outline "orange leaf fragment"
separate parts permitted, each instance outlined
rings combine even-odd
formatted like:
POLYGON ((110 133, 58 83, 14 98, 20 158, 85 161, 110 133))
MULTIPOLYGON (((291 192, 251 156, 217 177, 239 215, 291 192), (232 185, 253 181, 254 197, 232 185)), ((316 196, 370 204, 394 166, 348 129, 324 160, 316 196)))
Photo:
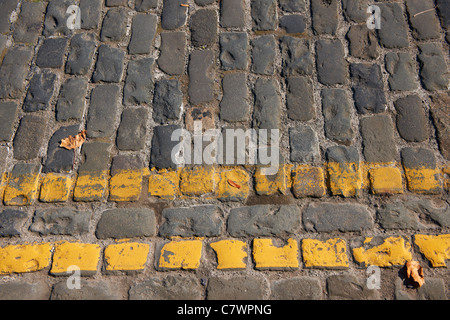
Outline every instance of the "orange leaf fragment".
POLYGON ((412 278, 418 285, 420 287, 425 283, 423 269, 420 265, 418 261, 408 261, 406 264, 406 268, 407 278, 412 278))
POLYGON ((230 179, 227 180, 228 184, 238 189, 242 188, 241 187, 240 185, 230 179))
POLYGON ((180 6, 185 7, 189 7, 189 4, 180 4, 180 6))
POLYGON ((86 140, 86 134, 87 134, 86 130, 83 130, 74 137, 70 136, 66 138, 61 140, 61 142, 60 147, 65 148, 69 150, 75 149, 82 146, 82 145, 86 140))

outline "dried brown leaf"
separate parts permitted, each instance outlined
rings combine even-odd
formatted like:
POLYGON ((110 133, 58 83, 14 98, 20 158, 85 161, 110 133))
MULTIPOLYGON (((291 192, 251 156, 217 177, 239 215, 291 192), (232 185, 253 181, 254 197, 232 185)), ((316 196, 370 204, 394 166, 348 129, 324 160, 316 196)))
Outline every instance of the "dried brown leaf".
POLYGON ((411 279, 420 287, 425 283, 423 269, 418 261, 408 261, 406 264, 406 270, 407 278, 411 279))
POLYGON ((86 130, 83 130, 74 137, 70 136, 66 138, 61 140, 60 148, 61 147, 70 150, 75 149, 82 146, 82 145, 86 140, 86 134, 87 134, 86 130))

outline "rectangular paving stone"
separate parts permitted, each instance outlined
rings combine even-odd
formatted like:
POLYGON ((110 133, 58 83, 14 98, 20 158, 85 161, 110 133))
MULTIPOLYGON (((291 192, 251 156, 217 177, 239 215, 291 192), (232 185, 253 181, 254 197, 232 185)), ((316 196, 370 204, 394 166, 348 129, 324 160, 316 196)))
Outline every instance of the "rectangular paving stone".
POLYGON ((2 124, 0 127, 0 141, 10 141, 12 137, 16 118, 18 113, 18 107, 17 103, 13 102, 0 102, 0 123, 2 124))
POLYGON ((210 243, 210 247, 215 251, 217 258, 217 270, 242 270, 246 268, 248 255, 246 251, 247 251, 247 246, 246 242, 241 241, 237 240, 220 240, 216 242, 210 243))
POLYGON ((318 76, 318 80, 325 85, 346 84, 348 81, 347 63, 344 58, 344 49, 340 40, 331 40, 326 39, 322 40, 318 40, 316 44, 316 52, 317 56, 316 60, 318 76))
POLYGON ((292 34, 303 33, 305 32, 306 26, 305 17, 302 15, 286 15, 281 18, 280 19, 280 27, 284 29, 288 34, 292 34))
POLYGON ((245 73, 235 73, 224 75, 222 82, 223 93, 223 97, 220 103, 220 118, 226 121, 232 122, 239 121, 244 121, 247 117, 250 111, 250 107, 247 101, 248 92, 247 83, 247 78, 245 73))
POLYGON ((34 214, 32 223, 30 226, 30 231, 39 233, 41 235, 71 235, 71 236, 84 234, 89 232, 89 224, 92 213, 88 211, 75 210, 71 208, 53 208, 51 209, 44 209, 36 210, 35 214, 34 214))
POLYGON ((281 121, 280 119, 281 115, 281 99, 278 93, 279 88, 277 82, 272 79, 260 79, 262 78, 256 80, 254 88, 255 104, 253 118, 253 127, 260 129, 280 129, 281 121))
POLYGON ((245 12, 244 1, 240 0, 225 0, 221 2, 221 27, 226 28, 243 28, 245 21, 245 12))
POLYGON ((256 0, 251 2, 251 15, 253 23, 253 31, 260 31, 275 30, 277 26, 277 5, 276 1, 272 0, 256 0))
POLYGON ((434 8, 435 6, 434 1, 430 0, 405 0, 409 18, 412 28, 412 34, 415 39, 420 40, 425 40, 436 39, 440 37, 440 27, 439 20, 436 14, 436 10, 426 11, 434 8))
POLYGON ((80 289, 76 291, 68 288, 66 279, 53 285, 52 290, 50 297, 50 300, 117 300, 121 298, 114 288, 109 282, 102 280, 95 280, 89 281, 82 279, 80 282, 80 289))
POLYGON ((38 191, 39 173, 41 169, 41 164, 25 163, 18 162, 14 167, 9 178, 9 180, 4 192, 4 198, 3 198, 5 205, 24 206, 30 205, 37 199, 38 191))
POLYGON ((133 19, 132 27, 131 32, 131 37, 128 49, 129 54, 147 54, 151 52, 152 44, 156 33, 157 21, 157 16, 153 14, 137 14, 133 19))
POLYGON ((312 22, 314 32, 319 35, 323 34, 334 35, 336 34, 338 23, 338 0, 311 0, 312 22))
POLYGON ((373 116, 367 117, 360 119, 361 133, 363 140, 363 151, 366 162, 388 162, 395 161, 398 153, 394 139, 394 135, 393 124, 390 115, 375 115, 373 116))
POLYGON ((28 244, 8 245, 0 249, 1 264, 0 265, 0 274, 2 275, 16 273, 32 272, 44 269, 50 265, 53 245, 48 243, 36 243, 32 244, 28 244), (30 260, 34 261, 34 263, 30 264, 30 260))
POLYGON ((302 239, 302 255, 305 267, 310 268, 343 269, 349 267, 349 264, 346 247, 347 245, 345 240, 338 238, 334 238, 324 241, 313 239, 302 239))
POLYGON ((207 9, 200 9, 190 16, 191 44, 196 47, 203 47, 211 45, 216 42, 218 27, 217 22, 218 18, 215 10, 207 9))
POLYGON ((148 113, 147 109, 143 108, 131 109, 125 109, 122 114, 121 121, 119 126, 116 140, 117 146, 120 150, 138 151, 143 149, 145 145, 146 131, 146 125, 148 117, 148 113))
POLYGON ((95 37, 93 33, 87 34, 83 33, 74 35, 71 41, 70 45, 70 49, 67 60, 65 70, 66 73, 74 75, 86 75, 88 72, 94 59, 93 58, 96 45, 95 41, 95 37))
POLYGON ((76 178, 73 176, 66 174, 51 173, 47 173, 41 180, 41 184, 39 196, 39 202, 50 203, 65 202, 69 200, 69 197, 74 187, 76 178))
POLYGON ((180 81, 176 80, 161 80, 156 83, 154 92, 153 103, 153 118, 155 122, 160 123, 165 123, 170 120, 175 120, 180 118, 182 109, 183 99, 183 94, 181 90, 181 86, 180 81))
POLYGON ((43 35, 46 37, 60 35, 67 35, 71 33, 71 31, 67 25, 67 9, 72 5, 76 5, 75 0, 51 0, 48 5, 45 17, 43 35))
POLYGON ((416 65, 413 57, 408 53, 398 52, 400 53, 392 52, 386 53, 385 60, 386 69, 390 76, 388 80, 390 89, 394 91, 409 91, 414 90, 419 86, 416 82, 416 65))
POLYGON ((155 265, 156 269, 161 271, 182 269, 180 270, 194 270, 199 268, 202 252, 203 243, 199 240, 183 240, 179 241, 175 240, 158 245, 162 249, 156 251, 160 253, 156 258, 155 265))
POLYGON ((281 246, 275 245, 273 239, 253 239, 253 248, 252 253, 255 264, 255 268, 259 270, 296 270, 299 266, 299 253, 297 240, 291 238, 286 241, 287 245, 281 246))
POLYGON ((44 173, 53 172, 61 173, 62 172, 70 172, 73 170, 74 158, 74 151, 59 147, 62 140, 70 136, 74 136, 79 133, 80 125, 73 125, 71 126, 61 127, 60 129, 56 130, 50 139, 48 144, 47 153, 47 157, 43 171, 44 173))
POLYGON ((82 120, 84 114, 86 93, 88 84, 88 80, 83 78, 72 78, 67 80, 61 87, 60 94, 58 100, 56 104, 56 120, 59 121, 78 120, 78 121, 82 120))
POLYGON ((111 136, 116 131, 113 125, 118 108, 118 97, 120 88, 116 85, 110 85, 99 85, 92 90, 89 110, 86 127, 88 137, 98 138, 101 137, 106 138, 111 136))
POLYGON ((64 38, 53 38, 49 39, 46 39, 40 48, 36 60, 36 65, 42 68, 59 68, 63 66, 64 53, 68 43, 68 40, 64 38))
POLYGON ((364 239, 354 239, 353 243, 351 243, 352 250, 355 261, 362 266, 367 266, 372 265, 380 267, 401 266, 412 259, 411 246, 410 242, 403 237, 393 237, 395 236, 387 237, 378 236, 376 237, 368 237, 364 239))
POLYGON ((379 55, 379 47, 378 40, 376 34, 374 30, 370 30, 366 25, 352 25, 349 30, 346 36, 349 42, 349 50, 351 55, 357 58, 364 59, 377 59, 379 55))
POLYGON ((442 90, 446 90, 448 85, 447 66, 443 54, 441 45, 436 43, 425 43, 419 45, 419 52, 418 59, 419 59, 421 68, 420 73, 420 77, 423 85, 426 90, 431 91, 442 90))
POLYGON ((67 271, 72 265, 76 265, 79 269, 81 276, 94 276, 97 272, 101 249, 100 245, 95 244, 63 242, 56 245, 53 255, 52 262, 52 266, 50 270, 50 274, 56 276, 63 275, 67 275, 67 271))
POLYGON ((266 285, 261 277, 245 276, 239 276, 228 279, 221 277, 213 277, 209 279, 207 289, 207 300, 262 300, 264 297, 264 289, 266 285))
POLYGON ((189 88, 188 86, 189 101, 194 105, 212 101, 214 97, 214 71, 212 70, 214 65, 214 53, 210 50, 194 50, 190 55, 188 68, 189 78, 189 88))
POLYGON ((110 47, 106 45, 100 45, 98 52, 98 57, 95 70, 92 78, 93 82, 98 82, 102 81, 107 82, 120 82, 122 77, 123 71, 123 62, 125 54, 121 49, 115 48, 110 47))
POLYGON ((368 4, 368 0, 343 0, 342 4, 343 14, 347 21, 352 22, 362 23, 367 21, 368 16, 367 12, 368 4))
POLYGON ((153 133, 151 154, 150 167, 155 167, 159 169, 164 168, 169 168, 176 169, 178 165, 172 161, 171 154, 173 149, 180 141, 171 141, 171 136, 174 130, 182 129, 177 125, 168 125, 166 126, 156 126, 153 133))
POLYGON ((187 9, 186 7, 182 6, 184 0, 164 0, 163 5, 161 17, 161 25, 163 29, 169 30, 173 30, 178 28, 182 26, 186 23, 187 9))
POLYGON ((179 75, 184 73, 185 67, 186 38, 185 32, 160 32, 161 40, 160 55, 157 61, 160 69, 166 73, 172 75, 179 75))
POLYGON ((440 151, 443 156, 446 160, 450 160, 450 141, 448 138, 450 134, 450 95, 446 93, 430 97, 432 103, 430 108, 434 124, 437 130, 437 137, 440 151))
POLYGON ((321 160, 319 148, 319 141, 316 132, 310 127, 306 125, 300 125, 289 129, 290 153, 290 157, 291 161, 295 162, 308 163, 316 162, 321 160))
POLYGON ((313 59, 311 51, 311 45, 310 41, 289 36, 285 36, 280 39, 280 44, 282 60, 282 76, 312 75, 314 67, 313 59))
POLYGON ((26 43, 35 43, 42 31, 43 21, 44 14, 48 3, 42 2, 23 2, 21 6, 21 10, 19 15, 18 20, 15 25, 13 36, 15 42, 26 43))
POLYGON ((361 64, 355 63, 350 65, 350 75, 355 103, 358 113, 362 114, 373 113, 380 113, 385 111, 387 102, 385 97, 383 79, 380 65, 376 64, 361 64))
POLYGON ((5 209, 0 214, 0 237, 5 237, 20 236, 22 228, 28 218, 27 213, 19 210, 9 209, 5 209))
POLYGON ((327 278, 326 283, 327 288, 330 299, 336 300, 340 299, 353 300, 375 300, 380 299, 380 295, 377 289, 369 289, 366 284, 367 278, 360 279, 353 275, 347 274, 337 275, 332 275, 327 278))
POLYGON ((382 167, 378 168, 373 168, 369 170, 369 175, 370 187, 373 194, 392 194, 403 193, 403 181, 401 173, 398 168, 388 167, 382 167))
POLYGON ((144 271, 150 249, 150 245, 143 243, 136 243, 126 242, 128 243, 115 244, 109 245, 105 248, 104 255, 106 263, 106 271, 114 272, 115 271, 144 271))
POLYGON ((158 0, 136 0, 135 3, 135 10, 139 12, 145 12, 151 10, 149 9, 154 9, 156 8, 158 4, 158 0))
POLYGON ((127 0, 106 0, 105 3, 106 6, 111 7, 123 6, 127 6, 128 4, 127 0))
POLYGON ((103 21, 102 27, 101 29, 100 40, 104 42, 114 41, 117 42, 123 40, 126 34, 126 29, 128 18, 128 11, 124 8, 113 8, 109 9, 103 21))
POLYGON ((247 67, 247 52, 248 40, 247 33, 241 32, 224 32, 220 34, 219 42, 220 44, 220 59, 222 66, 223 70, 245 70, 247 67))
POLYGON ((306 1, 304 0, 279 0, 279 3, 280 7, 283 11, 290 12, 301 12, 305 10, 306 8, 306 1))
POLYGON ((23 104, 23 110, 26 112, 33 112, 43 110, 47 110, 49 103, 54 91, 54 86, 56 79, 56 74, 46 71, 41 72, 43 73, 35 73, 30 81, 29 88, 23 104))
POLYGON ((251 57, 252 61, 251 70, 253 73, 267 75, 274 75, 274 69, 276 53, 277 44, 274 35, 264 35, 258 37, 251 40, 251 57))
POLYGON ((127 75, 125 81, 125 85, 123 91, 124 97, 123 102, 126 106, 131 104, 136 105, 144 103, 150 104, 152 100, 153 82, 152 65, 153 67, 154 59, 152 58, 142 58, 144 59, 130 61, 128 65, 127 71, 127 75))
POLYGON ((316 116, 314 105, 313 89, 313 85, 312 81, 306 77, 290 77, 286 79, 287 88, 286 89, 286 105, 288 113, 288 117, 293 120, 308 121, 314 119, 316 116))
POLYGON ((5 33, 9 31, 10 29, 10 22, 9 24, 11 13, 15 10, 17 6, 19 1, 17 0, 5 0, 0 3, 0 33, 5 33))
POLYGON ((362 181, 361 180, 361 168, 358 150, 354 147, 338 146, 328 147, 326 153, 329 187, 333 195, 339 195, 345 197, 352 197, 357 195, 360 193, 362 181))
POLYGON ((31 60, 33 55, 33 48, 29 47, 14 47, 9 49, 0 67, 0 99, 16 99, 20 98, 24 91, 25 87, 25 81, 29 68, 28 64, 31 60))
POLYGON ((37 158, 39 154, 39 151, 44 142, 43 140, 44 138, 47 121, 44 117, 40 116, 30 115, 25 115, 21 120, 15 136, 13 141, 14 151, 14 158, 18 160, 29 160, 37 158))
POLYGON ((347 145, 351 144, 354 137, 354 131, 351 124, 352 107, 345 91, 341 89, 322 89, 321 95, 322 99, 322 110, 324 118, 324 124, 325 134, 327 138, 333 141, 347 145))
POLYGON ((80 9, 81 27, 82 29, 87 30, 97 29, 98 25, 101 20, 101 15, 103 0, 81 0, 79 5, 80 9))
POLYGON ((408 35, 408 26, 404 17, 402 6, 398 3, 381 3, 377 4, 381 10, 381 28, 377 30, 380 42, 380 44, 386 48, 390 49, 399 48, 405 48, 409 46, 408 35))
POLYGON ((140 159, 136 156, 120 155, 113 158, 111 168, 111 175, 109 193, 109 201, 136 201, 139 199, 142 189, 143 170, 143 165, 140 159))
POLYGON ((402 138, 409 142, 423 142, 429 138, 428 129, 428 112, 426 112, 422 100, 419 96, 414 95, 410 95, 399 99, 393 103, 397 112, 397 128, 399 133, 402 138))
POLYGON ((279 300, 321 300, 323 295, 321 284, 319 280, 312 277, 303 276, 299 277, 294 277, 271 281, 271 295, 272 299, 279 300))
POLYGON ((319 198, 325 196, 326 192, 325 177, 323 168, 318 167, 314 167, 307 165, 300 165, 291 171, 292 187, 292 191, 295 197, 298 198, 312 197, 319 198))
POLYGON ((161 278, 151 278, 142 282, 139 282, 132 285, 129 292, 129 300, 167 300, 171 299, 188 300, 201 300, 204 290, 196 277, 190 276, 176 276, 168 274, 168 276, 161 278))

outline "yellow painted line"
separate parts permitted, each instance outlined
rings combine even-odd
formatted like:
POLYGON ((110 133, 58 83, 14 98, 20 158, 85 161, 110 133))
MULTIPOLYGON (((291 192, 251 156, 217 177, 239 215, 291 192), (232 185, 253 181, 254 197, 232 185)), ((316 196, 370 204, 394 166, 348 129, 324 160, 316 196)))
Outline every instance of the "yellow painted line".
POLYGON ((31 244, 25 243, 23 244, 5 246, 7 247, 0 248, 0 275, 15 273, 21 273, 39 271, 49 266, 53 245, 49 243, 35 243, 31 244))
POLYGON ((414 242, 417 246, 422 254, 429 260, 433 267, 446 267, 446 263, 445 261, 450 259, 450 234, 440 235, 423 235, 419 234, 414 236, 414 242))
POLYGON ((339 238, 335 238, 324 241, 313 239, 302 239, 302 254, 305 267, 332 268, 349 268, 349 262, 347 253, 345 240, 339 238))

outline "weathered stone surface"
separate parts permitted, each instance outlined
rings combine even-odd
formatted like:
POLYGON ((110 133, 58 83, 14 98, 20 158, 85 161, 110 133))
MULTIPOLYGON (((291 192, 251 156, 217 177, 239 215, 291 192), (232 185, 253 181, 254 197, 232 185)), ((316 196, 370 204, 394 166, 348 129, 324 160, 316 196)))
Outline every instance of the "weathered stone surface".
POLYGON ((81 120, 83 116, 85 107, 85 100, 88 83, 87 79, 81 78, 71 78, 66 81, 61 87, 60 94, 56 106, 56 117, 57 121, 77 120, 81 120))
POLYGON ((220 59, 222 66, 223 70, 245 70, 247 67, 247 54, 248 38, 247 33, 241 32, 231 32, 229 33, 221 33, 219 41, 220 43, 220 59))
POLYGON ((187 8, 179 5, 184 3, 184 0, 163 0, 163 8, 161 18, 161 24, 163 29, 170 30, 176 29, 184 25, 186 21, 187 8))
POLYGON ((191 37, 191 42, 193 46, 198 47, 202 47, 207 46, 213 44, 216 40, 218 30, 217 21, 217 14, 215 10, 209 9, 198 9, 191 17, 190 25, 191 37))
POLYGON ((426 90, 433 91, 440 90, 444 90, 448 89, 448 71, 446 63, 443 54, 441 45, 436 43, 425 43, 419 45, 419 49, 420 53, 418 56, 421 66, 420 77, 423 85, 426 90))
POLYGON ((50 296, 50 289, 47 284, 40 281, 31 283, 23 282, 7 282, 0 284, 0 299, 3 300, 48 300, 50 296))
POLYGON ((0 123, 2 124, 0 127, 0 141, 10 141, 12 137, 15 122, 18 111, 18 107, 17 103, 13 102, 0 102, 0 123))
POLYGON ((87 30, 96 29, 101 19, 101 13, 103 0, 80 0, 79 8, 80 7, 81 28, 87 30))
POLYGON ((251 2, 251 15, 253 22, 253 30, 258 30, 262 31, 271 30, 275 30, 277 26, 277 5, 276 1, 272 0, 256 0, 251 2))
POLYGON ((41 235, 70 235, 72 236, 84 234, 89 232, 89 224, 92 212, 75 210, 71 208, 55 208, 51 209, 36 210, 33 221, 30 227, 30 231, 37 232, 41 235))
POLYGON ((439 144, 439 148, 441 152, 445 159, 450 160, 450 139, 447 138, 450 136, 450 95, 447 93, 442 93, 444 94, 433 96, 432 99, 431 112, 434 124, 436 128, 437 132, 437 137, 439 144))
POLYGON ((149 9, 153 9, 157 7, 158 3, 158 0, 136 0, 135 3, 135 10, 139 12, 145 12, 149 10, 149 9))
POLYGON ((422 100, 419 96, 413 95, 406 96, 408 97, 401 98, 394 102, 394 105, 397 112, 397 128, 399 133, 402 138, 409 142, 421 142, 427 140, 429 136, 428 131, 428 116, 426 113, 422 100))
POLYGON ((390 115, 376 115, 368 117, 360 119, 361 133, 363 140, 363 152, 366 162, 390 162, 396 160, 398 154, 394 139, 394 134, 392 121, 390 115))
POLYGON ((300 221, 300 211, 298 207, 294 205, 271 206, 267 205, 256 205, 252 206, 242 207, 231 209, 227 223, 227 230, 230 235, 234 237, 246 237, 273 236, 282 237, 294 234, 299 230, 301 224, 300 221), (242 221, 247 221, 248 223, 243 224, 242 221))
POLYGON ((403 11, 401 5, 398 3, 381 3, 377 4, 381 10, 381 28, 377 30, 381 45, 382 45, 386 48, 392 49, 395 48, 405 48, 409 46, 408 35, 408 26, 404 17, 403 11))
POLYGON ((70 44, 70 51, 67 60, 65 70, 66 73, 74 75, 86 75, 90 69, 93 59, 96 44, 94 40, 95 38, 94 34, 86 34, 78 34, 73 37, 70 44))
POLYGON ((420 148, 407 147, 407 148, 402 149, 401 154, 402 162, 404 167, 409 168, 423 168, 436 169, 436 159, 434 153, 430 149, 420 148))
POLYGON ((47 153, 47 158, 45 164, 42 171, 46 173, 51 172, 55 172, 59 173, 64 172, 70 172, 73 170, 74 160, 74 150, 68 150, 64 148, 60 148, 61 140, 66 138, 70 136, 75 136, 79 131, 80 125, 71 125, 73 126, 62 127, 55 132, 50 139, 48 144, 47 153))
POLYGON ((117 136, 117 147, 121 150, 137 151, 143 149, 145 145, 145 140, 147 131, 146 126, 148 117, 148 113, 147 109, 141 108, 133 109, 135 108, 125 109, 122 114, 120 126, 119 125, 117 136))
POLYGON ((121 49, 113 48, 106 45, 100 45, 98 52, 98 57, 95 70, 92 78, 93 82, 98 82, 102 81, 107 82, 120 82, 122 77, 123 71, 123 62, 125 54, 121 49))
POLYGON ((83 144, 81 151, 82 163, 79 168, 78 171, 79 174, 98 174, 108 169, 109 164, 111 155, 110 156, 110 152, 111 144, 104 142, 87 142, 83 144))
POLYGON ((289 138, 291 151, 290 156, 291 161, 295 162, 310 163, 316 162, 321 160, 319 149, 319 143, 318 138, 316 132, 306 125, 302 125, 289 129, 289 138))
POLYGON ((5 33, 9 31, 10 30, 10 26, 9 22, 11 14, 12 14, 13 10, 15 10, 18 4, 19 0, 5 0, 0 3, 0 33, 5 33))
POLYGON ((256 38, 251 41, 251 50, 252 66, 251 68, 253 73, 268 75, 273 75, 274 71, 275 58, 276 54, 276 43, 274 35, 265 35, 256 38))
POLYGON ((312 21, 313 29, 316 34, 324 34, 335 35, 337 30, 338 22, 338 0, 311 0, 312 21))
POLYGON ((22 211, 13 209, 5 209, 0 214, 0 237, 7 237, 18 236, 21 234, 21 230, 28 217, 26 213, 22 211))
POLYGON ((214 53, 210 50, 194 50, 190 55, 188 68, 189 76, 189 88, 188 86, 189 101, 194 105, 200 104, 200 103, 212 101, 214 98, 214 73, 213 69, 214 63, 214 53))
POLYGON ((86 127, 88 136, 94 138, 105 137, 109 137, 116 131, 113 125, 118 107, 118 97, 120 88, 116 85, 99 85, 92 90, 89 111, 86 127))
POLYGON ((373 221, 370 213, 366 206, 358 204, 346 204, 324 203, 318 203, 314 204, 310 204, 304 212, 302 218, 305 229, 312 232, 329 232, 338 231, 345 232, 360 231, 370 229, 373 227, 373 221))
POLYGON ((280 41, 281 53, 283 61, 282 64, 282 76, 311 75, 313 71, 314 67, 313 58, 311 54, 310 41, 289 36, 283 36, 280 41))
POLYGON ((316 44, 317 60, 316 60, 318 76, 319 81, 325 85, 346 84, 348 81, 348 65, 344 58, 344 50, 340 40, 330 40, 318 40, 316 44))
POLYGON ((366 283, 366 278, 359 279, 352 275, 345 274, 343 275, 332 275, 328 277, 326 282, 329 296, 330 299, 335 300, 372 300, 381 299, 378 291, 374 289, 368 289, 366 283))
POLYGON ((156 235, 156 223, 155 214, 152 209, 136 208, 124 208, 122 209, 111 209, 103 212, 96 228, 96 234, 97 238, 102 239, 112 238, 119 239, 137 237, 148 237, 156 235))
MULTIPOLYGON (((47 4, 44 2, 23 2, 21 6, 21 11, 19 15, 18 20, 15 25, 13 37, 16 42, 27 43, 35 43, 41 33, 42 29, 42 25, 44 14, 47 4)), ((9 18, 5 21, 9 24, 9 18)))
POLYGON ((0 99, 17 99, 21 97, 25 87, 25 81, 29 68, 28 64, 33 56, 33 48, 29 47, 15 47, 8 50, 8 52, 4 58, 0 70, 0 99))
POLYGON ((418 296, 419 300, 447 300, 447 296, 445 292, 446 284, 443 279, 437 278, 427 278, 427 280, 422 287, 421 287, 417 289, 418 293, 418 296))
POLYGON ((271 79, 262 79, 260 78, 256 80, 254 90, 255 100, 255 104, 253 118, 253 127, 260 129, 279 129, 281 121, 280 119, 281 113, 281 99, 278 93, 278 85, 276 81, 271 79))
POLYGON ((247 86, 247 78, 245 73, 233 73, 224 75, 222 83, 223 91, 223 97, 220 104, 220 118, 226 121, 233 122, 240 121, 244 121, 247 117, 249 113, 250 106, 247 100, 248 91, 247 86))
POLYGON ((181 115, 181 109, 183 101, 183 94, 181 90, 181 86, 179 80, 161 80, 156 83, 154 92, 153 103, 153 117, 154 121, 160 123, 164 123, 170 119, 179 119, 181 115))
POLYGON ((347 38, 349 41, 349 50, 351 55, 357 58, 364 59, 377 59, 379 55, 378 44, 378 40, 374 31, 369 29, 366 25, 352 25, 349 29, 347 34, 347 38))
POLYGON ((29 160, 34 159, 38 157, 39 151, 43 143, 43 139, 45 134, 45 130, 47 122, 44 117, 31 115, 25 115, 21 120, 13 142, 14 150, 14 158, 18 160, 29 160))
POLYGON ((306 8, 306 1, 304 0, 279 0, 279 4, 282 10, 283 10, 287 12, 301 12, 305 10, 306 8))
POLYGON ((439 20, 436 14, 435 10, 429 11, 426 10, 434 9, 435 5, 433 0, 405 0, 410 22, 412 27, 412 34, 415 39, 420 40, 425 40, 436 39, 440 37, 440 29, 439 20))
POLYGON ((410 91, 416 89, 418 85, 415 80, 416 76, 416 69, 415 62, 412 56, 408 53, 398 52, 400 53, 392 52, 388 52, 385 57, 386 70, 388 71, 390 76, 388 80, 389 84, 391 90, 396 91, 410 91))
POLYGON ((126 34, 126 29, 128 17, 128 11, 124 8, 113 8, 108 11, 103 21, 100 37, 101 41, 106 42, 111 41, 115 41, 117 42, 123 40, 126 34))
POLYGON ((127 72, 124 89, 124 98, 123 103, 126 105, 137 105, 145 103, 150 104, 152 100, 152 92, 154 87, 152 70, 154 59, 152 58, 142 58, 144 59, 130 61, 128 65, 127 72))
POLYGON ((171 154, 173 149, 180 141, 171 141, 171 136, 174 131, 181 128, 180 126, 176 125, 168 125, 166 126, 159 126, 155 127, 152 140, 152 145, 150 165, 151 167, 155 167, 159 169, 165 168, 169 168, 176 169, 177 165, 172 160, 171 154))
POLYGON ((30 81, 30 85, 23 105, 23 110, 26 112, 33 112, 41 110, 47 110, 49 103, 54 91, 54 84, 56 79, 56 75, 54 73, 46 71, 41 72, 43 73, 36 73, 30 81))
POLYGON ((355 103, 358 113, 362 114, 373 113, 380 113, 385 111, 387 102, 385 96, 381 68, 378 64, 360 64, 356 63, 350 65, 350 73, 353 89, 355 103))
POLYGON ((101 280, 93 280, 89 281, 82 279, 80 282, 80 289, 76 290, 70 289, 67 285, 67 281, 65 280, 54 285, 51 293, 50 300, 118 300, 122 298, 116 287, 105 281, 101 280))
POLYGON ((368 17, 367 11, 368 5, 368 0, 343 0, 342 4, 343 8, 343 12, 345 17, 347 21, 353 22, 360 23, 366 22, 368 17))
POLYGON ((43 35, 47 37, 51 36, 60 35, 67 35, 71 33, 71 30, 67 26, 67 19, 69 18, 69 14, 67 14, 67 9, 72 5, 76 5, 75 0, 53 0, 48 3, 44 24, 43 35))
POLYGON ((151 52, 153 41, 156 33, 157 23, 157 16, 153 14, 137 14, 133 19, 130 42, 128 48, 129 54, 147 54, 151 52))
POLYGON ((288 34, 301 33, 305 32, 306 25, 304 16, 300 15, 285 15, 287 16, 283 16, 280 20, 280 27, 284 29, 285 29, 288 34))
POLYGON ((223 28, 243 28, 245 23, 245 9, 243 0, 222 0, 221 3, 221 23, 220 23, 223 28))
POLYGON ((350 147, 344 146, 334 146, 332 147, 328 147, 326 153, 326 157, 329 162, 333 162, 342 164, 349 163, 357 163, 361 160, 359 160, 359 155, 358 151, 355 147, 351 146, 350 147))
POLYGON ((42 68, 59 68, 63 66, 64 53, 68 43, 68 40, 64 38, 49 38, 51 39, 46 39, 40 48, 36 60, 36 65, 42 68))
POLYGON ((286 79, 287 86, 286 97, 286 103, 289 119, 295 120, 308 121, 314 119, 316 115, 314 105, 313 89, 313 85, 312 80, 305 77, 290 77, 286 79))
POLYGON ((321 93, 322 99, 322 111, 324 116, 325 126, 324 124, 325 134, 327 138, 336 142, 349 145, 353 139, 354 135, 354 131, 351 124, 351 113, 352 107, 344 90, 340 89, 323 89, 321 93))
POLYGON ((129 300, 198 300, 202 299, 204 290, 196 278, 188 276, 179 276, 169 275, 161 279, 159 278, 152 278, 143 282, 135 284, 130 288, 129 295, 129 300))
POLYGON ((262 300, 264 297, 264 289, 266 285, 262 278, 258 278, 247 276, 240 276, 229 279, 214 277, 209 279, 207 289, 207 300, 262 300))
POLYGON ((165 237, 174 237, 172 236, 189 237, 195 236, 202 237, 206 237, 219 236, 221 233, 222 223, 219 218, 220 214, 220 211, 218 207, 213 205, 203 205, 201 206, 195 206, 187 208, 167 208, 162 211, 163 222, 159 229, 159 235, 165 237))
POLYGON ((272 298, 278 300, 321 300, 323 295, 321 285, 319 280, 314 278, 308 277, 296 277, 292 278, 277 280, 272 282, 271 285, 272 298))
POLYGON ((172 75, 176 75, 183 74, 185 69, 184 64, 185 66, 186 39, 186 34, 183 32, 160 32, 161 40, 161 48, 160 46, 161 53, 157 61, 160 69, 166 73, 172 75))
POLYGON ((106 6, 111 7, 123 6, 127 6, 128 5, 128 1, 126 0, 107 0, 105 1, 106 6))

